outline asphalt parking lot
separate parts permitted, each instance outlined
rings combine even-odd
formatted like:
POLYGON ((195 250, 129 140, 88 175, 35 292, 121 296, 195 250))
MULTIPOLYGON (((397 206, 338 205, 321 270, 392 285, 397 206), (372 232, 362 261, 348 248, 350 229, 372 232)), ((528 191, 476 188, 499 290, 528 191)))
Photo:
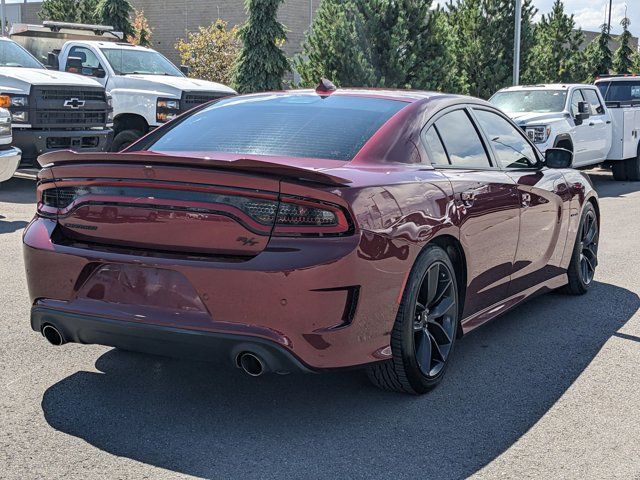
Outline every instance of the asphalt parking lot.
POLYGON ((259 479, 284 478, 392 478, 613 478, 640 478, 640 184, 614 182, 609 174, 598 170, 590 172, 601 197, 602 223, 600 263, 593 289, 583 298, 553 294, 540 297, 463 338, 444 383, 429 396, 414 397, 377 391, 360 371, 321 375, 264 376, 256 379, 213 365, 128 353, 97 346, 52 347, 29 327, 29 306, 21 250, 21 232, 34 213, 34 183, 15 179, 0 187, 0 479, 182 478, 259 479))

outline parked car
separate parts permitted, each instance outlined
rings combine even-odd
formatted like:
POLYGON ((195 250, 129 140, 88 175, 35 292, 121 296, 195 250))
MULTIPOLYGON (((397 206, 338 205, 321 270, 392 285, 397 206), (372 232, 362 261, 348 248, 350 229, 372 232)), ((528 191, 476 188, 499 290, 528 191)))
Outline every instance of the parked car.
POLYGON ((529 137, 542 152, 551 147, 558 147, 570 150, 574 153, 574 166, 580 168, 602 164, 612 167, 615 180, 640 180, 640 142, 635 132, 640 131, 640 106, 606 104, 597 86, 584 84, 545 84, 540 85, 508 87, 494 94, 489 101, 504 111, 524 129, 529 137))
POLYGON ((37 165, 36 159, 39 154, 62 149, 71 149, 88 152, 107 150, 110 145, 112 131, 109 127, 111 122, 111 111, 110 100, 106 95, 104 87, 94 80, 62 72, 49 71, 21 46, 6 38, 0 37, 0 106, 8 108, 12 114, 13 134, 13 145, 22 151, 21 173, 35 176, 37 165))
POLYGON ((10 179, 13 175, 19 164, 21 159, 21 150, 12 146, 11 114, 6 108, 0 108, 0 184, 5 181, 10 179))
POLYGON ((118 32, 113 32, 111 27, 54 22, 45 22, 42 26, 17 24, 12 29, 11 37, 42 58, 46 58, 52 68, 94 78, 104 86, 113 99, 115 136, 112 146, 112 151, 120 151, 150 131, 192 108, 215 99, 236 94, 233 89, 222 84, 188 77, 160 53, 150 48, 135 46, 124 42, 118 32))
POLYGON ((318 89, 240 96, 203 106, 156 130, 121 154, 54 153, 41 157, 37 215, 24 233, 24 255, 32 307, 31 326, 55 345, 71 342, 104 344, 130 350, 220 358, 254 376, 265 372, 322 371, 357 366, 366 367, 375 386, 419 395, 434 387, 443 377, 458 337, 536 295, 562 287, 572 294, 584 294, 592 283, 596 267, 600 216, 597 196, 587 176, 571 168, 572 153, 549 147, 544 158, 520 128, 490 103, 469 97, 418 91, 339 90, 324 81, 318 89))

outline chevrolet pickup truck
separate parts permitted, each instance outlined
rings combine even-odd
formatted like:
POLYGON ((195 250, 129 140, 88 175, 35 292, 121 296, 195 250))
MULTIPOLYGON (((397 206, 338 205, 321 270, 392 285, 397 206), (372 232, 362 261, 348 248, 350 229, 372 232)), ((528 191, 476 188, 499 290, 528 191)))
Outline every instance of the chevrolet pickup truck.
POLYGON ((18 173, 34 177, 39 167, 36 160, 40 154, 61 149, 70 149, 82 152, 95 152, 108 150, 113 132, 109 127, 112 111, 109 99, 103 86, 95 80, 68 73, 48 70, 21 46, 6 38, 0 37, 0 106, 8 109, 12 115, 13 137, 12 145, 22 150, 22 160, 18 173))
POLYGON ((33 54, 52 68, 94 79, 106 88, 107 93, 113 98, 114 120, 114 136, 112 151, 120 151, 150 131, 192 108, 212 100, 236 94, 233 89, 223 84, 186 77, 187 68, 178 68, 160 53, 150 48, 135 46, 123 41, 121 32, 114 32, 110 26, 76 24, 60 22, 44 22, 43 25, 15 24, 9 35, 33 54))
POLYGON ((640 101, 637 106, 631 102, 606 102, 602 92, 606 85, 599 81, 596 85, 580 84, 550 84, 519 86, 504 88, 493 95, 489 101, 509 115, 526 133, 542 152, 549 148, 556 147, 564 148, 573 152, 575 169, 600 165, 611 168, 615 179, 622 181, 628 180, 640 181, 640 140, 637 135, 640 130, 640 101))

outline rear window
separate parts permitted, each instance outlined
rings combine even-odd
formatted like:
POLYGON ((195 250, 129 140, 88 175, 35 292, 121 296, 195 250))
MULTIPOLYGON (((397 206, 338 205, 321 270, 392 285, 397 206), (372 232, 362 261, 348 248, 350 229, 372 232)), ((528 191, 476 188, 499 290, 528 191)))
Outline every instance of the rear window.
POLYGON ((222 152, 226 153, 334 159, 347 161, 353 158, 366 142, 382 125, 407 104, 406 102, 376 98, 354 97, 336 95, 323 98, 316 95, 265 95, 253 97, 238 97, 221 100, 185 118, 146 149, 156 152, 222 152))
POLYGON ((636 81, 626 81, 600 82, 596 85, 600 90, 606 102, 623 102, 640 101, 640 80, 636 81))

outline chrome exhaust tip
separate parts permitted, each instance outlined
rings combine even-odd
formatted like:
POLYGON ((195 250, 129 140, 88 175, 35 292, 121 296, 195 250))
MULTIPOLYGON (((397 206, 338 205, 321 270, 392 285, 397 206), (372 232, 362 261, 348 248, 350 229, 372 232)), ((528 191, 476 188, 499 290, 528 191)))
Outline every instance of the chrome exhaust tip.
POLYGON ((261 358, 254 354, 249 352, 244 352, 239 354, 236 360, 238 367, 242 369, 245 373, 253 377, 257 377, 262 375, 265 371, 265 365, 261 358))
POLYGON ((50 344, 56 346, 62 346, 65 342, 64 338, 60 331, 52 325, 48 324, 42 328, 42 334, 50 344))

